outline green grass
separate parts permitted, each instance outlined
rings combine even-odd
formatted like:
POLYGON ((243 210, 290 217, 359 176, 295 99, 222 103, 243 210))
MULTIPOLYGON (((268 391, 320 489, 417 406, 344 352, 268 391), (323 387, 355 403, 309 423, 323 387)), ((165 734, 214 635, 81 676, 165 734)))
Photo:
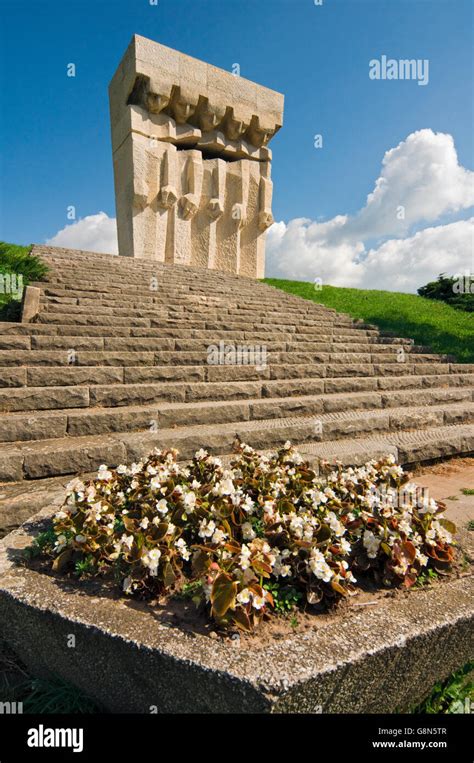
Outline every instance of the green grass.
POLYGON ((474 489, 470 488, 462 488, 461 491, 462 494, 466 496, 470 496, 474 495, 474 489))
POLYGON ((414 708, 411 712, 418 714, 443 714, 462 713, 469 712, 469 706, 474 708, 474 684, 473 680, 474 662, 469 662, 461 669, 451 674, 445 681, 436 683, 430 694, 421 704, 414 708))
POLYGON ((31 246, 22 246, 0 241, 0 281, 2 288, 0 288, 0 320, 7 321, 19 320, 21 294, 4 293, 5 289, 3 281, 3 275, 16 276, 16 284, 20 284, 20 276, 25 287, 29 282, 43 279, 47 272, 47 266, 37 257, 30 254, 31 246))
POLYGON ((460 311, 442 302, 424 298, 417 295, 394 292, 326 286, 317 291, 312 283, 274 279, 264 279, 264 282, 290 293, 316 302, 376 325, 382 330, 393 332, 396 336, 413 338, 416 344, 430 346, 435 353, 454 355, 459 362, 474 362, 474 314, 460 311))
POLYGON ((53 677, 49 680, 32 675, 29 671, 5 643, 0 640, 0 699, 4 702, 21 702, 23 706, 23 712, 27 714, 47 714, 56 713, 60 714, 75 713, 79 714, 100 712, 101 708, 91 699, 78 688, 58 677, 53 677))

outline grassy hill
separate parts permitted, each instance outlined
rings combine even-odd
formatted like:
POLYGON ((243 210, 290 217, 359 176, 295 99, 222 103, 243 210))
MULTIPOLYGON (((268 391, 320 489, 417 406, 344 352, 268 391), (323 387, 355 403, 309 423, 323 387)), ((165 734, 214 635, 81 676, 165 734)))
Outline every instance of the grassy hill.
POLYGON ((375 324, 383 330, 391 331, 397 336, 414 338, 416 344, 429 345, 434 352, 452 354, 461 362, 474 363, 474 314, 458 310, 442 302, 424 298, 417 295, 377 290, 366 290, 328 286, 323 286, 321 290, 316 290, 312 283, 274 279, 263 279, 266 283, 288 292, 375 324))
POLYGON ((20 275, 25 287, 29 281, 41 280, 47 272, 47 268, 39 258, 30 254, 31 246, 23 246, 0 241, 0 320, 7 321, 19 319, 21 294, 17 293, 13 295, 5 288, 4 275, 15 276, 18 285, 20 275))

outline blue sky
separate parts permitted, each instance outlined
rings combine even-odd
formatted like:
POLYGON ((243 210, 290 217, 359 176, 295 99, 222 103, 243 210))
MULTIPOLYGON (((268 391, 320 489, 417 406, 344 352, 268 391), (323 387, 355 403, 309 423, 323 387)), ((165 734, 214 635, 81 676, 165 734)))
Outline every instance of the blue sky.
MULTIPOLYGON (((112 218, 115 214, 109 128, 107 86, 133 33, 141 34, 228 70, 238 62, 243 76, 285 93, 285 125, 273 140, 274 219, 286 221, 304 216, 316 221, 361 210, 380 173, 383 154, 423 127, 452 135, 460 165, 473 167, 473 3, 469 0, 324 0, 320 7, 311 0, 159 0, 156 6, 145 0, 37 0, 33 3, 0 0, 4 19, 1 46, 1 114, 0 139, 5 151, 2 164, 0 238, 22 243, 45 241, 67 224, 66 207, 74 204, 79 218, 102 211, 112 218), (370 81, 367 62, 384 54, 394 58, 430 59, 429 84, 423 88, 414 81, 370 81), (65 68, 70 61, 76 64, 77 77, 68 79, 65 68), (323 149, 314 149, 313 138, 315 134, 323 134, 323 149)), ((440 213, 440 221, 450 220, 440 213)))

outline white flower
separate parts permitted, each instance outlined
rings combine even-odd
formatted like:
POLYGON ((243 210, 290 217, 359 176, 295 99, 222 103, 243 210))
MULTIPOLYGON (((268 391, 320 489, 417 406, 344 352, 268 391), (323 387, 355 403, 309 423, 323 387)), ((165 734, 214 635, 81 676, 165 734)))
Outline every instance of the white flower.
POLYGON ((365 529, 363 536, 363 544, 367 552, 368 558, 376 558, 377 554, 381 541, 382 540, 378 538, 370 531, 365 529))
POLYGON ((413 532, 411 526, 407 520, 402 520, 401 522, 400 520, 398 527, 399 531, 404 533, 404 534, 408 536, 409 535, 413 532))
POLYGON ((238 593, 236 598, 239 603, 244 604, 244 605, 249 603, 251 599, 252 594, 248 588, 244 588, 241 592, 238 593))
POLYGON ((202 448, 195 453, 195 458, 198 460, 203 460, 208 456, 208 452, 202 448))
POLYGON ((251 514, 254 512, 255 506, 255 502, 247 495, 242 503, 242 507, 246 513, 251 514))
POLYGON ((235 490, 232 479, 229 478, 225 478, 215 485, 213 492, 217 495, 221 496, 232 495, 235 490))
POLYGON ((253 540, 256 536, 256 534, 250 522, 245 522, 242 526, 242 534, 244 539, 247 540, 253 540))
POLYGON ((86 542, 86 538, 84 535, 80 534, 79 534, 75 536, 76 543, 77 542, 81 544, 86 542))
POLYGON ((328 565, 324 556, 318 549, 312 549, 310 557, 308 561, 308 565, 311 571, 317 578, 327 582, 334 576, 334 573, 328 565))
POLYGON ((101 466, 100 464, 97 474, 97 479, 103 481, 107 481, 111 479, 112 477, 112 473, 108 469, 106 465, 102 464, 101 466))
POLYGON ((161 551, 158 549, 153 549, 148 551, 143 555, 141 560, 144 566, 148 567, 151 575, 156 577, 158 570, 159 560, 161 556, 161 551))
POLYGON ((336 536, 342 536, 345 532, 345 528, 337 518, 334 512, 328 512, 326 519, 331 529, 336 536))
POLYGON ((417 548, 416 553, 416 557, 422 566, 426 566, 427 565, 429 560, 428 556, 427 556, 423 554, 417 548))
POLYGON ((313 502, 313 505, 316 507, 322 503, 327 503, 328 498, 327 497, 323 492, 319 491, 311 490, 313 491, 310 491, 313 502))
POLYGON ((128 535, 124 534, 121 537, 121 541, 122 545, 124 545, 130 550, 133 544, 134 540, 134 539, 133 535, 126 536, 128 535))
POLYGON ((75 478, 67 484, 66 488, 68 493, 74 492, 78 494, 82 494, 85 490, 85 486, 83 482, 77 478, 75 478))
POLYGON ((57 540, 55 542, 55 547, 57 552, 61 551, 67 544, 67 540, 65 534, 60 534, 62 535, 57 536, 57 540))
POLYGON ((252 553, 250 548, 244 543, 241 548, 240 561, 239 565, 243 571, 250 567, 249 560, 252 553))
POLYGON ((184 539, 183 538, 179 538, 175 543, 175 547, 176 547, 180 555, 183 559, 187 561, 190 558, 191 554, 184 539))
POLYGON ((159 513, 165 515, 168 511, 168 505, 166 499, 162 498, 156 504, 156 508, 159 513))
POLYGON ((122 464, 117 467, 116 472, 119 474, 126 474, 127 472, 127 467, 124 465, 122 464))
POLYGON ((431 529, 427 531, 425 535, 425 539, 426 543, 433 546, 436 545, 436 532, 434 528, 429 528, 431 529))
POLYGON ((452 542, 452 536, 441 524, 437 520, 432 523, 432 527, 436 533, 438 538, 448 544, 452 542))
POLYGON ((351 544, 345 539, 341 539, 340 544, 342 550, 344 554, 349 554, 351 551, 351 544))
POLYGON ((212 543, 217 544, 221 543, 226 539, 227 535, 222 530, 218 529, 216 529, 213 534, 211 539, 212 543))
POLYGON ((198 534, 200 538, 210 538, 214 533, 216 529, 216 523, 212 520, 206 521, 208 520, 204 519, 200 522, 198 534))
POLYGON ((260 596, 255 594, 253 596, 252 605, 255 609, 259 610, 263 608, 266 604, 266 600, 264 596, 260 596))
POLYGON ((263 510, 269 517, 273 517, 274 513, 274 508, 275 502, 272 500, 266 500, 263 505, 263 510))
POLYGON ((190 513, 194 510, 196 502, 196 495, 191 491, 185 494, 184 499, 184 503, 185 511, 186 513, 190 513))
POLYGON ((432 514, 436 513, 438 507, 434 499, 428 499, 423 496, 423 500, 421 504, 418 509, 419 514, 433 513, 432 514))
POLYGON ((144 517, 141 521, 139 526, 143 529, 145 529, 145 531, 148 527, 150 522, 148 517, 144 517))

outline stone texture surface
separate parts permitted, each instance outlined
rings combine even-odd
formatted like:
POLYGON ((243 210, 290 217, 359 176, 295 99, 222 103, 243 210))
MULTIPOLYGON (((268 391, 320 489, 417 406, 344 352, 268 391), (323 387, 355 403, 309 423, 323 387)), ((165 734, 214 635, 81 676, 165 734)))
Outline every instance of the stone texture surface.
MULTIPOLYGON (((433 498, 445 502, 447 509, 447 516, 455 522, 458 527, 465 527, 469 522, 474 521, 474 457, 466 459, 453 459, 449 462, 423 468, 416 473, 415 480, 419 485, 425 487, 433 498)), ((470 531, 467 537, 471 539, 474 544, 474 531, 470 531)))
MULTIPOLYGON (((260 449, 275 448, 291 438, 316 463, 324 457, 354 464, 392 451, 403 464, 474 452, 474 367, 443 360, 406 338, 386 336, 374 326, 244 277, 207 269, 35 245, 34 251, 49 267, 47 280, 35 286, 40 290, 40 312, 31 323, 0 323, 0 482, 24 482, 24 495, 37 495, 38 483, 68 475, 141 457, 154 446, 178 447, 184 459, 203 446, 224 457, 230 453, 237 437, 260 449), (208 349, 221 347, 266 348, 265 363, 208 363, 208 349), (397 362, 400 347, 404 348, 405 363, 397 362)), ((11 528, 15 505, 7 496, 0 503, 11 528)), ((18 510, 18 523, 25 518, 26 499, 18 510)))
POLYGON ((266 145, 282 124, 283 96, 276 92, 135 34, 109 87, 119 250, 120 255, 199 266, 258 278, 264 275, 265 230, 273 223, 272 211, 271 153, 266 145))
POLYGON ((27 323, 33 320, 39 312, 40 306, 40 289, 36 287, 28 285, 24 290, 23 294, 21 312, 21 318, 22 322, 27 323))
POLYGON ((357 606, 356 602, 338 617, 316 625, 313 629, 255 648, 216 641, 201 633, 187 633, 159 621, 152 608, 136 607, 133 603, 82 591, 67 583, 14 564, 20 550, 25 547, 50 511, 46 509, 24 528, 9 535, 0 543, 0 635, 29 666, 42 676, 59 675, 78 686, 109 711, 147 713, 153 705, 161 712, 266 712, 381 713, 405 709, 422 698, 435 682, 468 661, 474 652, 474 594, 471 574, 422 590, 380 599, 372 606, 357 606), (67 648, 67 636, 76 636, 76 648, 67 648))

